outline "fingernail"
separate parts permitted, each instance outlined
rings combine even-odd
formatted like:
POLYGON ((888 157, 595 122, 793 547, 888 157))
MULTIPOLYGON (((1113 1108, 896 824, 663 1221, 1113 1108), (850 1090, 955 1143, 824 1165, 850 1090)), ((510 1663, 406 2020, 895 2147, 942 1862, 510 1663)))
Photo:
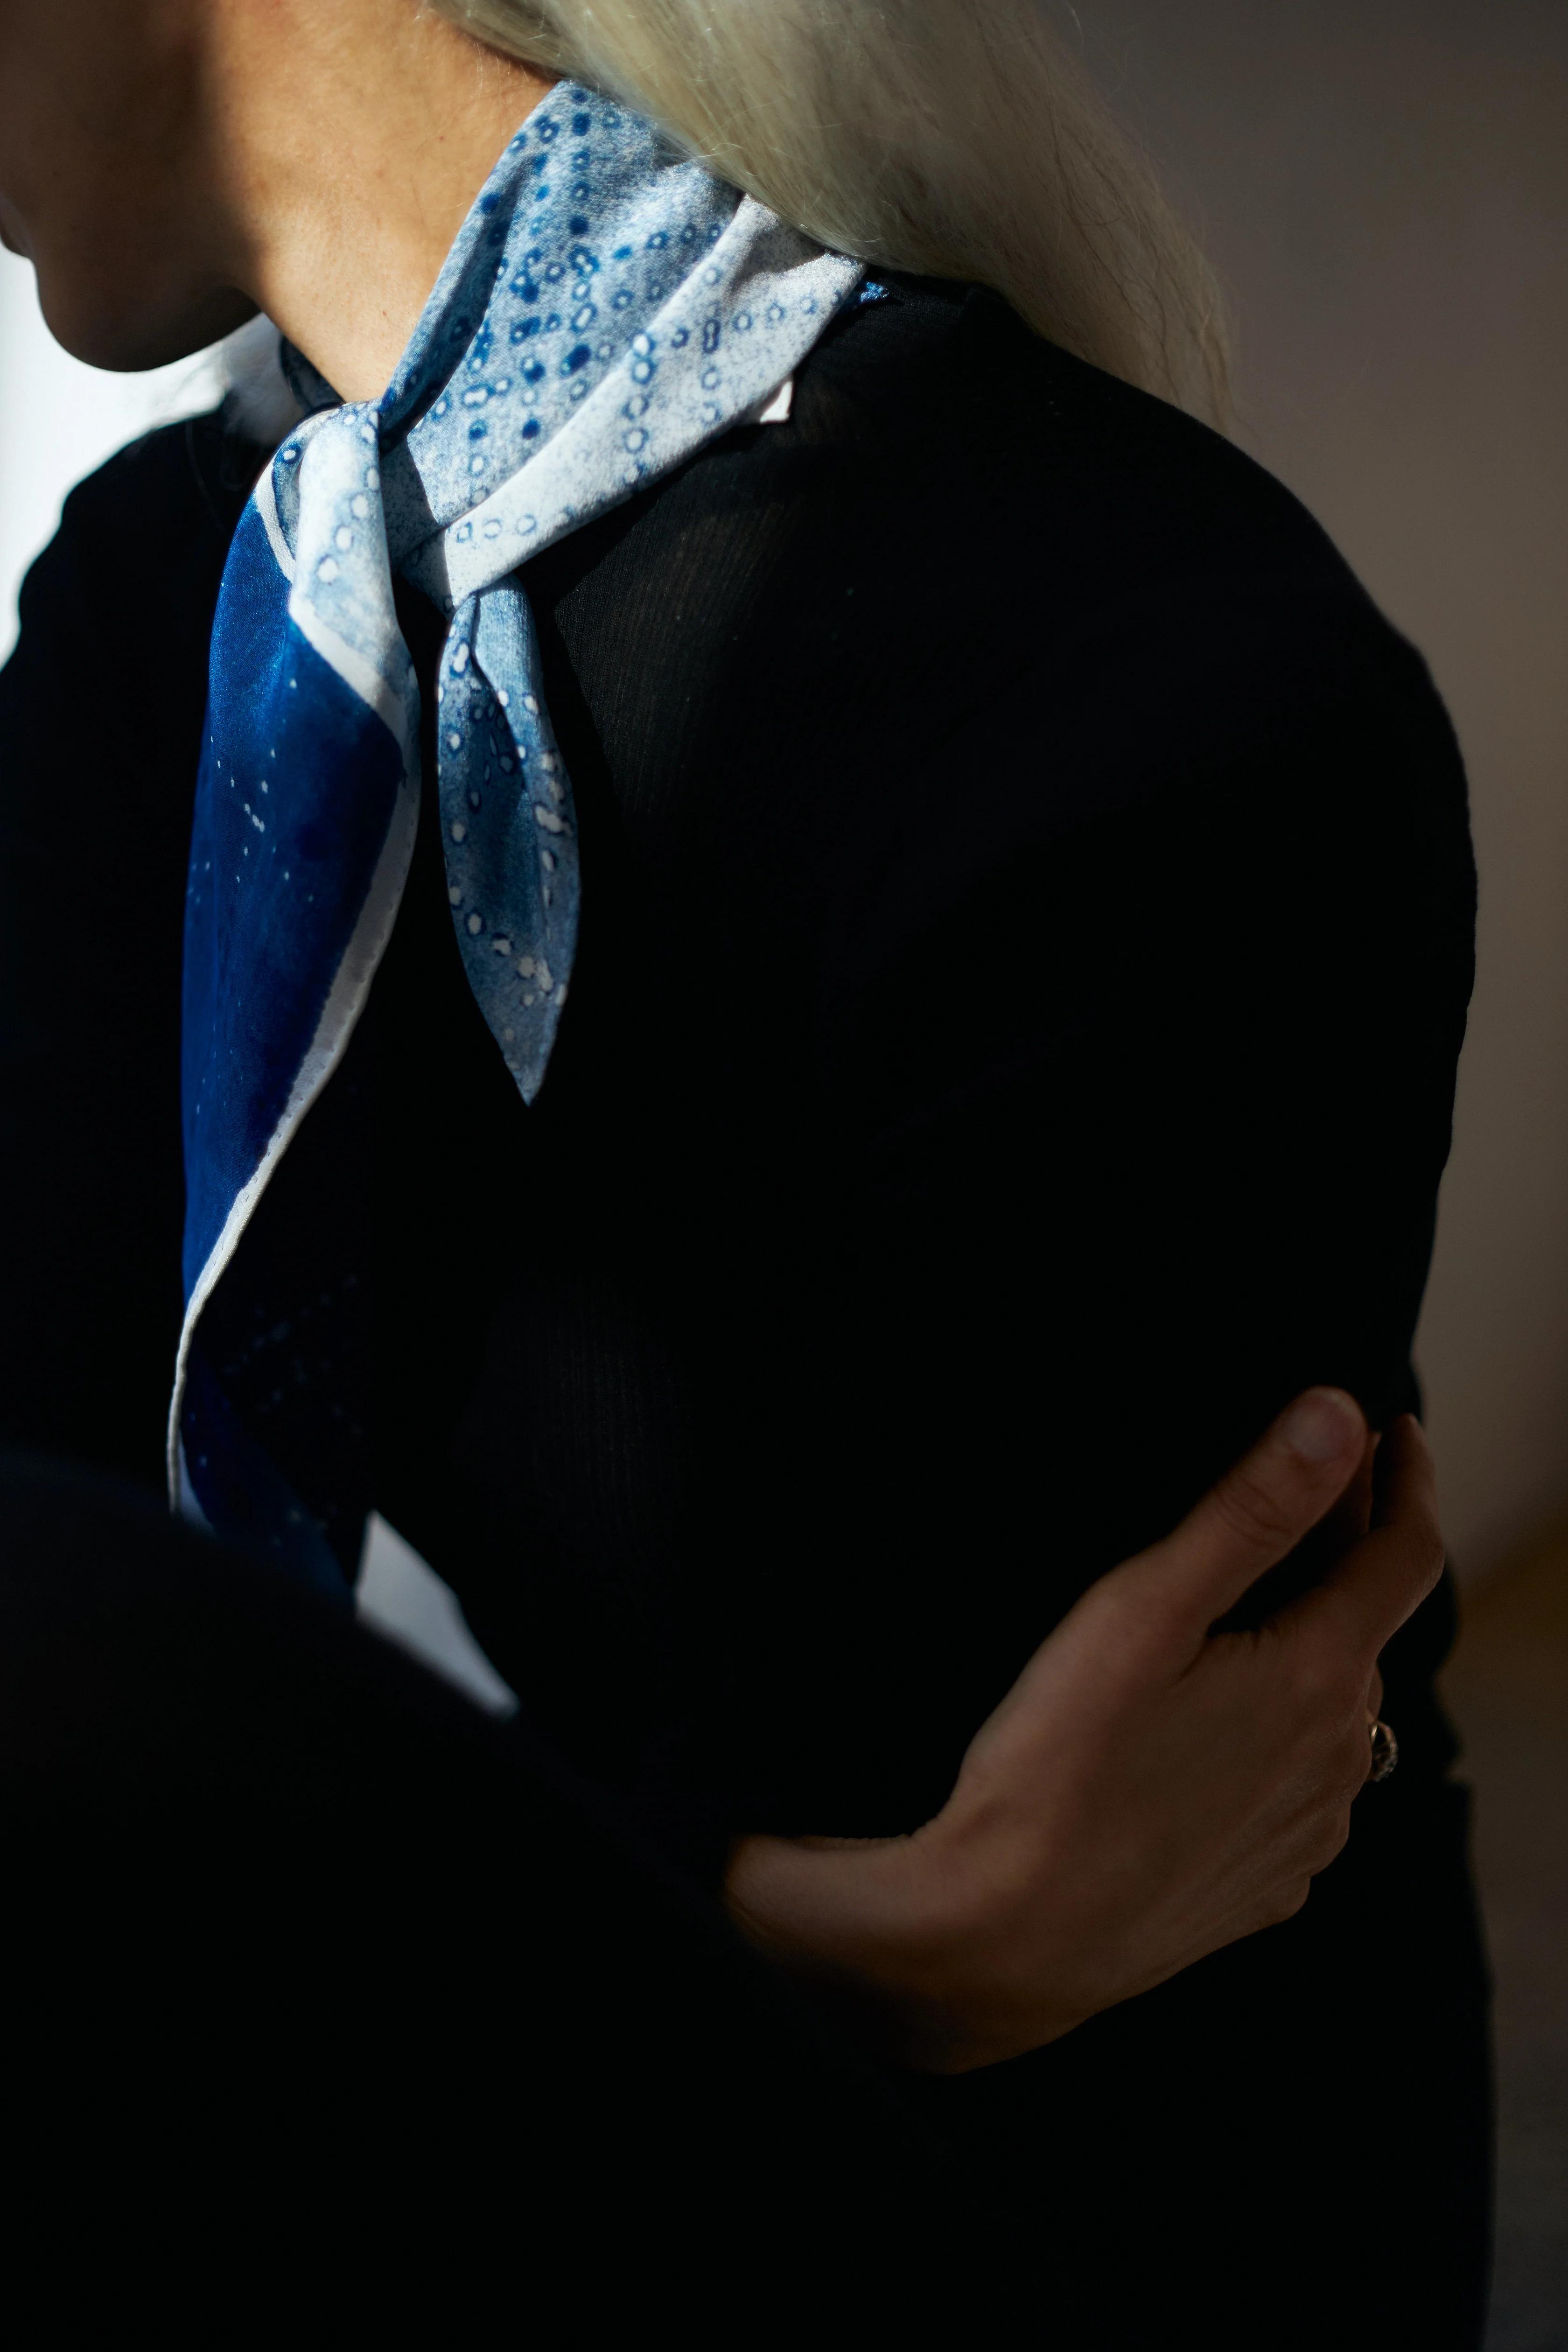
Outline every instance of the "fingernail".
POLYGON ((1364 1427, 1358 1407, 1345 1392, 1323 1387, 1308 1392, 1288 1412, 1281 1424, 1281 1433, 1288 1447, 1302 1461, 1319 1465, 1339 1458, 1363 1442, 1364 1427))

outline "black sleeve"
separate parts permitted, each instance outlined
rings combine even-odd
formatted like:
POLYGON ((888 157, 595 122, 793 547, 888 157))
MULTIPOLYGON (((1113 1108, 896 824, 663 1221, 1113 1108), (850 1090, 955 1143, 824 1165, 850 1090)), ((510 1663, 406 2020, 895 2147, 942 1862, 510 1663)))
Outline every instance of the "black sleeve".
POLYGON ((170 427, 127 449, 70 495, 58 535, 30 572, 22 594, 20 642, 0 677, 0 1204, 5 1241, 0 1331, 0 1444, 84 1459, 161 1484, 163 1428, 180 1311, 179 1248, 182 1193, 178 1092, 179 996, 183 902, 211 620, 227 542, 245 489, 215 418, 170 427))
POLYGON ((1471 973, 1474 888, 1462 769, 1450 727, 1419 659, 1351 592, 1217 595, 1110 614, 932 749, 926 781, 906 775, 906 847, 858 915, 839 977, 839 1084, 854 1149, 837 1244, 801 1286, 827 1286, 848 1339, 810 1402, 773 1401, 805 1424, 789 1457, 824 1468, 796 1482, 776 1475, 771 1651, 729 1669, 744 1699, 732 1727, 766 1818, 770 1739, 798 1752, 788 1702, 825 1639, 844 1660, 839 1689, 808 1735, 825 1805, 846 1785, 866 1791, 864 1818, 796 1822, 853 1832, 908 1827, 942 1801, 969 1737, 1058 1617, 1096 1575, 1168 1529, 1295 1391, 1316 1381, 1348 1386, 1378 1424, 1415 1401, 1409 1353, 1429 1258, 1471 973))

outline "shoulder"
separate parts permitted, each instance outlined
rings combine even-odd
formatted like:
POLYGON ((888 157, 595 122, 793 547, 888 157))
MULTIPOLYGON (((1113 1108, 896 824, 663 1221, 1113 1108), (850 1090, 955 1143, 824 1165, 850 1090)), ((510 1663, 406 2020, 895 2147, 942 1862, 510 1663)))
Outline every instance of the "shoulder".
MULTIPOLYGON (((1464 766, 1451 724, 1422 656, 1386 620, 1321 526, 1285 487, 1217 432, 1044 343, 988 294, 918 286, 827 338, 801 383, 798 431, 833 463, 834 491, 799 537, 762 620, 834 714, 835 823, 856 872, 853 955, 879 959, 897 938, 920 943, 955 919, 1037 936, 1045 909, 1066 940, 1088 910, 1137 955, 1127 918, 1170 898, 1235 941, 1242 908, 1299 940, 1377 929, 1412 947, 1440 940, 1463 981, 1475 891, 1464 766)), ((777 691, 780 735, 792 687, 777 691)))
POLYGON ((218 412, 163 426, 119 452, 68 493, 56 536, 35 562, 22 588, 17 661, 25 667, 75 658, 88 635, 95 663, 140 676, 149 637, 158 636, 171 647, 205 639, 230 539, 258 464, 260 454, 226 430, 218 412))
POLYGON ((1223 436, 1164 402, 1078 360, 1029 331, 1000 298, 984 289, 906 279, 830 331, 799 376, 796 418, 802 436, 821 446, 854 448, 868 497, 896 496, 910 507, 910 539, 939 531, 952 547, 994 554, 1007 586, 1038 587, 1051 570, 1075 571, 1080 593, 1239 568, 1349 583, 1350 573, 1320 527, 1285 488, 1223 436), (1053 537, 1043 543, 1034 534, 1047 523, 1053 537))
POLYGON ((819 541, 836 642, 818 650, 918 700, 928 741, 945 727, 972 749, 965 790, 1030 828, 1102 819, 1147 802, 1232 792, 1283 818, 1288 780, 1311 776, 1313 802, 1327 830, 1378 807, 1443 827, 1453 847, 1464 827, 1465 780, 1454 733, 1424 660, 1381 613, 1320 524, 1281 482, 1216 431, 1043 342, 991 294, 917 285, 827 340, 803 389, 802 432, 854 438, 858 453, 819 541))
POLYGON ((1298 773, 1309 749, 1359 740, 1363 752, 1342 772, 1343 792, 1379 792, 1413 774, 1453 813, 1465 797, 1457 746, 1423 660, 1383 616, 1320 525, 1285 487, 1226 438, 1169 405, 1074 359, 1029 332, 999 299, 977 289, 905 280, 831 330, 799 375, 791 425, 733 436, 668 490, 667 545, 681 542, 680 519, 725 517, 750 565, 743 597, 721 564, 707 574, 707 600, 721 604, 727 669, 715 696, 728 730, 777 748, 754 772, 795 776, 808 750, 833 743, 840 819, 880 834, 929 789, 981 824, 1074 824, 1151 797, 1179 798, 1244 770, 1267 799, 1271 761, 1286 749, 1298 773), (1412 755, 1403 764, 1373 754, 1392 738, 1412 755))
POLYGON ((687 711, 708 709, 726 733, 763 731, 797 755, 804 730, 858 742, 867 728, 897 733, 900 706, 918 710, 921 739, 1021 703, 1066 752, 1077 723, 1170 734, 1198 722, 1247 737, 1345 694, 1374 689, 1432 710, 1432 687, 1419 658, 1385 622, 1320 526, 1282 485, 1216 432, 1041 341, 997 298, 977 289, 900 279, 889 297, 837 320, 798 373, 790 423, 734 431, 684 469, 529 569, 543 604, 559 612, 589 671, 603 641, 621 676, 627 657, 679 673, 687 711))
POLYGON ((226 433, 216 415, 170 425, 124 449, 69 493, 56 536, 30 569, 20 598, 20 636, 0 677, 0 849, 8 877, 68 839, 79 892, 112 895, 132 873, 150 888, 173 891, 182 873, 205 700, 210 627, 229 541, 248 488, 255 453, 226 433), (69 793, 39 786, 58 774, 62 743, 77 739, 84 693, 97 718, 72 769, 69 793))
POLYGON ((978 674, 999 681, 1010 668, 1058 659, 1076 668, 1093 642, 1141 643, 1157 666, 1160 642, 1181 644, 1183 656, 1254 673, 1265 647, 1285 672, 1330 646, 1411 672, 1408 655, 1318 522, 1282 484, 1224 436, 1169 404, 1073 358, 1029 331, 998 298, 982 290, 906 280, 885 305, 872 306, 829 336, 802 377, 798 415, 802 437, 841 458, 836 535, 840 562, 853 547, 894 640, 918 601, 978 674))
POLYGON ((74 553, 89 540, 99 561, 122 548, 127 560, 153 561, 199 541, 222 558, 265 454, 229 429, 222 408, 154 429, 121 449, 71 489, 65 500, 57 546, 74 553))

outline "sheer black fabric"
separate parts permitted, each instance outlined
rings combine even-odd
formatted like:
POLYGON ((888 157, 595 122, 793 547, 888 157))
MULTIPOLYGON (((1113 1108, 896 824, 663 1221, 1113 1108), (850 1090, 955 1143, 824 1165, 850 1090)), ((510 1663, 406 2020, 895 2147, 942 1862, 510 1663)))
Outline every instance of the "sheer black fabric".
MULTIPOLYGON (((535 1110, 524 1112, 462 982, 432 822, 332 1115, 365 1122, 364 1279, 372 1293, 363 1490, 451 1582, 542 1740, 703 1885, 741 1829, 871 1834, 912 1827, 942 1803, 971 1733, 1084 1585, 1171 1523, 1300 1386, 1342 1381, 1381 1420, 1414 1400, 1410 1361, 1470 977, 1473 882, 1458 753, 1427 675, 1285 491, 1203 428, 1036 341, 990 296, 910 283, 837 329, 800 373, 791 424, 735 433, 672 480, 549 551, 527 573, 583 830, 582 947, 553 1065, 535 1110)), ((1424 2344, 1472 2344, 1484 2258, 1482 1979, 1434 1672, 1451 1626, 1440 1598, 1385 1662, 1405 1762, 1304 1916, 1020 2066, 917 2094, 1014 2219, 1104 2296, 1109 2342, 1193 2299, 1166 2274, 1224 2204, 1235 2252, 1211 2335, 1282 2272, 1316 2282, 1301 2330, 1423 2306, 1424 2344), (1342 2154, 1368 2112, 1367 2067, 1386 2083, 1383 2202, 1351 2212, 1342 2154)), ((0 1347, 0 1429, 11 1441, 155 1478, 177 1322, 179 924, 206 625, 250 458, 212 420, 152 438, 79 490, 25 595, 22 646, 0 682, 0 1111, 13 1252, 0 1347), (92 633, 125 757, 111 799, 84 808, 59 762, 81 633, 92 633), (138 595, 155 549, 165 596, 138 595)), ((265 1271, 309 1263, 310 1120, 262 1207, 226 1313, 257 1358, 257 1423, 308 1477, 310 1360, 265 1271)), ((428 677, 434 621, 405 600, 409 644, 428 677)))
POLYGON ((521 2323, 594 2341, 684 2310, 704 2330, 730 2292, 797 2326, 828 2302, 862 2324, 948 2311, 984 2219, 953 2152, 895 2084, 858 2059, 724 1923, 519 1725, 499 1728, 444 1685, 266 1561, 222 1551, 109 1481, 0 1458, 0 1812, 9 1914, 0 1972, 13 2029, 6 2068, 8 2277, 14 2305, 46 2305, 55 2331, 89 2317, 108 2334, 144 2319, 162 2341, 271 2337, 475 2343, 521 2323), (889 2256, 858 2280, 835 2257, 846 2214, 889 2256), (776 2274, 779 2233, 822 2251, 792 2278, 776 2274))

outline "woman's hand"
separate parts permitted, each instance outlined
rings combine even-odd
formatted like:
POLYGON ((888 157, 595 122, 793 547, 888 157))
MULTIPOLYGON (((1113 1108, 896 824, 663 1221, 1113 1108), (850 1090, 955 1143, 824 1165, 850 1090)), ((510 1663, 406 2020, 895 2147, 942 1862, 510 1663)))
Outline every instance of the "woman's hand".
POLYGON ((1323 1582, 1255 1632, 1215 1630, 1260 1575, 1287 1556, 1364 1476, 1369 1438, 1360 1409, 1339 1391, 1315 1390, 1299 1401, 1170 1538, 1100 1579, 1051 1635, 971 1746, 948 1805, 913 1837, 864 1843, 751 1837, 737 1845, 726 1887, 731 1912, 745 1934, 784 1964, 870 1997, 907 2063, 953 2073, 1023 2053, 1170 1977, 1221 1947, 1292 1916, 1347 1840, 1351 1804, 1368 1777, 1381 1649, 1439 1580, 1443 1559, 1428 1450, 1414 1419, 1400 1421, 1384 1447, 1384 1498, 1372 1530, 1352 1545, 1323 1582))

